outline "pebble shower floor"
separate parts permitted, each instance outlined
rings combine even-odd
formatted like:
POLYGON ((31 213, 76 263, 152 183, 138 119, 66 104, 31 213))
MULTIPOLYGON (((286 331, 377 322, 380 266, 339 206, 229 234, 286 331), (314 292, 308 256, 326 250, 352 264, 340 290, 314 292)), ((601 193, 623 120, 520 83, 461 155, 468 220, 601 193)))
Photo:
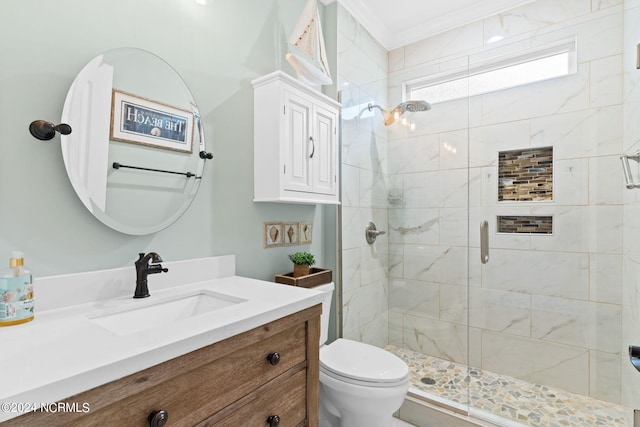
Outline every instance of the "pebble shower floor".
POLYGON ((387 346, 386 349, 402 359, 409 365, 411 387, 416 388, 428 394, 455 404, 466 405, 468 396, 472 408, 513 421, 521 425, 540 427, 589 427, 593 426, 622 427, 631 426, 633 422, 625 417, 625 408, 618 405, 571 393, 565 391, 470 367, 394 346, 387 346))

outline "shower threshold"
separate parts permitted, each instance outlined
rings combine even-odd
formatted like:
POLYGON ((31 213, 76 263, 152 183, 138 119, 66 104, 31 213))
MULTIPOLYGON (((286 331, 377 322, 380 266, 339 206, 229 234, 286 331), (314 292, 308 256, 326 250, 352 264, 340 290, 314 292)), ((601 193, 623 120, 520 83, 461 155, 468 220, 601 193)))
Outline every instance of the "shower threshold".
POLYGON ((418 396, 435 404, 460 413, 466 412, 468 402, 470 415, 497 425, 510 426, 561 427, 588 427, 592 426, 625 427, 634 425, 626 414, 632 415, 631 411, 619 405, 572 393, 547 386, 533 383, 429 356, 410 350, 391 345, 385 348, 401 358, 409 365, 411 390, 418 396))

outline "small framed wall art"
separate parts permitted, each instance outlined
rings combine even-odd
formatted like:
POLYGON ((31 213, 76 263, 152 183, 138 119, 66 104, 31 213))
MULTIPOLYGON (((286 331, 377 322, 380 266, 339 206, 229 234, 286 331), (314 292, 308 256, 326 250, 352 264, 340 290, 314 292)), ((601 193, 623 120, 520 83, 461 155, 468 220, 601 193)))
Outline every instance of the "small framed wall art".
POLYGON ((296 221, 296 223, 283 223, 283 232, 284 236, 283 237, 285 245, 296 245, 299 241, 298 237, 299 229, 299 225, 296 221))
POLYGON ((299 235, 298 239, 300 244, 308 244, 312 243, 313 223, 309 222, 299 222, 299 235))
POLYGON ((264 223, 264 246, 265 248, 281 246, 284 242, 283 235, 283 223, 264 223))
POLYGON ((113 140, 190 153, 192 152, 192 145, 194 118, 194 113, 113 89, 110 136, 113 140))

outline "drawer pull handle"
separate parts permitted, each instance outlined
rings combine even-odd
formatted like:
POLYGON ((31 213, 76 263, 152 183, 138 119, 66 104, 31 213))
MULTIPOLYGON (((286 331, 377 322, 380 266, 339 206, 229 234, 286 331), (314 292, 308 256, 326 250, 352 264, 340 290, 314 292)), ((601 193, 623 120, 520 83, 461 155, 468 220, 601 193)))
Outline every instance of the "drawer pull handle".
POLYGON ((281 357, 279 353, 277 352, 273 352, 268 355, 267 358, 270 364, 274 366, 278 364, 280 360, 281 357))
POLYGON ((155 411, 149 414, 148 418, 149 424, 150 427, 163 427, 166 423, 168 419, 168 414, 167 412, 163 410, 158 410, 160 411, 155 411))
POLYGON ((280 417, 277 415, 271 415, 273 416, 269 416, 267 420, 269 427, 278 427, 278 426, 280 422, 280 417))

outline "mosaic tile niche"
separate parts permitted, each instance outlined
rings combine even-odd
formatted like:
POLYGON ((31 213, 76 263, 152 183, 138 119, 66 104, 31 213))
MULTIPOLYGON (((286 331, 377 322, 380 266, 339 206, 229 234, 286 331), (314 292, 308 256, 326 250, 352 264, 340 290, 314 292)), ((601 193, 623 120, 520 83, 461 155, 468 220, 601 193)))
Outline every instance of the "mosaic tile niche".
MULTIPOLYGON (((499 201, 521 202, 526 201, 548 201, 553 200, 553 147, 542 147, 540 148, 517 150, 499 152, 498 173, 498 193, 499 201)), ((553 234, 552 216, 497 216, 497 230, 501 233, 532 234, 553 234)))
POLYGON ((536 234, 552 234, 552 216, 498 216, 498 221, 497 228, 499 233, 513 233, 536 234))
POLYGON ((499 152, 498 171, 498 201, 548 201, 553 199, 553 147, 534 148, 499 152))

